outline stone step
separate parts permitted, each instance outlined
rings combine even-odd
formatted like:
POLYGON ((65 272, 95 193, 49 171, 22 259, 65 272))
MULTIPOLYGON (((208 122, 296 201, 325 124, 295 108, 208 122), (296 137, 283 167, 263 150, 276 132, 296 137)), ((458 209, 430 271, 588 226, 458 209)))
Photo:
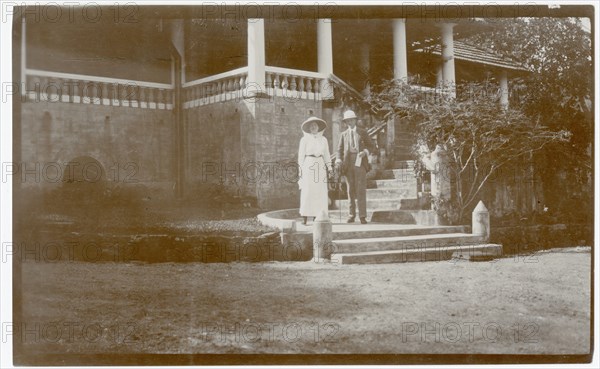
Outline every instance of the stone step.
POLYGON ((405 133, 400 133, 395 135, 394 142, 396 148, 404 148, 411 149, 414 144, 415 144, 415 140, 414 137, 406 137, 405 133))
POLYGON ((367 201, 378 199, 386 199, 399 201, 402 199, 410 199, 415 198, 417 194, 416 188, 389 187, 385 188, 381 188, 367 189, 366 191, 367 201))
POLYGON ((334 253, 346 254, 379 251, 404 251, 414 249, 440 248, 452 246, 471 245, 475 245, 485 241, 484 236, 465 233, 445 233, 443 234, 430 234, 401 237, 353 238, 355 239, 336 240, 332 241, 334 245, 333 247, 334 253))
POLYGON ((405 168, 403 169, 387 169, 382 171, 378 179, 399 179, 403 181, 414 181, 416 184, 416 178, 414 170, 411 168, 405 168))
POLYGON ((415 165, 415 161, 413 160, 397 160, 393 162, 393 169, 413 169, 415 165))
POLYGON ((417 183, 416 178, 413 177, 406 180, 398 179, 375 179, 367 181, 367 189, 384 188, 390 188, 413 189, 417 190, 417 183))
POLYGON ((394 210, 381 210, 377 209, 372 212, 371 221, 375 222, 397 224, 407 224, 428 225, 435 226, 444 224, 443 220, 439 216, 434 210, 412 210, 408 209, 394 210))
POLYGON ((399 150, 394 152, 394 159, 397 161, 405 161, 414 160, 414 155, 407 151, 399 150))
MULTIPOLYGON (((332 223, 345 223, 345 222, 348 217, 348 207, 345 207, 340 210, 329 210, 329 216, 332 223)), ((372 217, 374 210, 372 209, 367 208, 367 220, 370 221, 372 217)), ((360 224, 357 216, 355 225, 360 224)), ((337 200, 340 201, 342 200, 337 200)), ((302 218, 297 218, 300 219, 302 218)))
MULTIPOLYGON (((400 203, 400 199, 367 199, 367 211, 382 210, 395 210, 399 209, 400 203)), ((337 206, 343 211, 349 209, 349 202, 348 198, 343 200, 338 200, 337 206)))
POLYGON ((345 264, 365 264, 388 263, 416 262, 435 261, 447 261, 452 260, 453 254, 458 253, 462 255, 476 254, 479 255, 484 254, 499 258, 502 254, 502 246, 495 244, 475 244, 473 245, 464 245, 433 248, 384 251, 378 251, 354 253, 336 253, 331 255, 331 259, 332 263, 345 264))
POLYGON ((431 200, 425 197, 417 198, 411 198, 405 197, 400 200, 400 210, 431 210, 431 200))
POLYGON ((375 223, 369 223, 366 225, 361 225, 357 223, 335 225, 333 229, 333 240, 361 239, 377 238, 392 237, 404 237, 422 235, 426 235, 450 233, 467 233, 468 226, 415 226, 399 225, 375 223))

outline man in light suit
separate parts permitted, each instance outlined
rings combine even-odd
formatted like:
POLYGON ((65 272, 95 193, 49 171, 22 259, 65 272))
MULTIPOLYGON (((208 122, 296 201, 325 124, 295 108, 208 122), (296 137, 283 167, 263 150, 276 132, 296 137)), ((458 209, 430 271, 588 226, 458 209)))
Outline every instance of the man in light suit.
POLYGON ((356 202, 358 202, 358 215, 362 224, 366 224, 366 175, 370 168, 368 161, 369 152, 374 150, 373 143, 365 130, 356 126, 358 118, 353 111, 349 110, 343 114, 343 121, 348 124, 348 129, 341 133, 337 151, 336 168, 341 170, 341 174, 345 176, 347 185, 348 197, 350 203, 349 216, 346 223, 354 223, 356 215, 356 202))

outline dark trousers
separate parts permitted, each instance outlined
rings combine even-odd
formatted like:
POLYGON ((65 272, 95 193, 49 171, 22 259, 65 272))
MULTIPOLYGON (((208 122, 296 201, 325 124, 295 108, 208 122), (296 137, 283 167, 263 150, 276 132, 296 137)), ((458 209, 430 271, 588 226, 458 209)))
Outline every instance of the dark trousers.
POLYGON ((356 217, 356 203, 358 203, 358 213, 359 217, 367 217, 366 208, 366 171, 364 167, 357 167, 354 165, 357 154, 348 154, 345 171, 345 176, 347 185, 348 197, 350 203, 349 214, 350 217, 356 217))

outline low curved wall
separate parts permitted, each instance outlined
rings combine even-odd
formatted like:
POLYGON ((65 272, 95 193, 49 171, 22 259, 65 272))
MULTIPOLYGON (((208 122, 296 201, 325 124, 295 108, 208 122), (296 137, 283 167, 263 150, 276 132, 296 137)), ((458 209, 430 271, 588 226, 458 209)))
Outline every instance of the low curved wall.
POLYGON ((299 215, 299 209, 289 209, 279 210, 262 213, 257 216, 258 220, 264 225, 276 228, 283 232, 295 232, 295 220, 299 215))

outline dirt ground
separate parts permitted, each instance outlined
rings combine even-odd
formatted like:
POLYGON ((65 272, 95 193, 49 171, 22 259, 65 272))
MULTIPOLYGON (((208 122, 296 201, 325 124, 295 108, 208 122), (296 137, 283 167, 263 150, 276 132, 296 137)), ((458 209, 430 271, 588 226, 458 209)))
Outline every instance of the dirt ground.
MULTIPOLYGON (((473 354, 587 354, 590 350, 591 253, 589 247, 554 250, 524 257, 513 256, 491 262, 439 262, 375 265, 337 265, 306 262, 204 263, 77 262, 65 258, 58 262, 30 259, 22 263, 20 294, 23 319, 13 327, 20 358, 36 355, 59 355, 55 365, 61 365, 61 354, 120 354, 232 354, 265 353, 288 354, 370 354, 452 353, 473 354)), ((262 210, 234 205, 224 210, 183 202, 166 204, 143 201, 120 204, 128 198, 125 193, 111 203, 98 202, 81 206, 62 206, 68 197, 51 198, 43 209, 36 209, 37 200, 31 200, 32 210, 23 199, 22 214, 15 217, 18 239, 28 244, 40 242, 47 247, 48 238, 66 240, 69 235, 93 234, 127 238, 137 234, 225 234, 257 236, 272 230, 259 224, 254 217, 262 210)))
POLYGON ((489 262, 439 262, 375 265, 327 265, 308 262, 289 262, 212 264, 190 263, 183 264, 97 263, 75 262, 44 263, 29 261, 22 264, 22 290, 23 321, 15 332, 22 342, 23 353, 118 353, 433 353, 530 354, 584 354, 590 351, 590 297, 591 259, 590 248, 569 248, 542 252, 525 257, 511 257, 489 262))

